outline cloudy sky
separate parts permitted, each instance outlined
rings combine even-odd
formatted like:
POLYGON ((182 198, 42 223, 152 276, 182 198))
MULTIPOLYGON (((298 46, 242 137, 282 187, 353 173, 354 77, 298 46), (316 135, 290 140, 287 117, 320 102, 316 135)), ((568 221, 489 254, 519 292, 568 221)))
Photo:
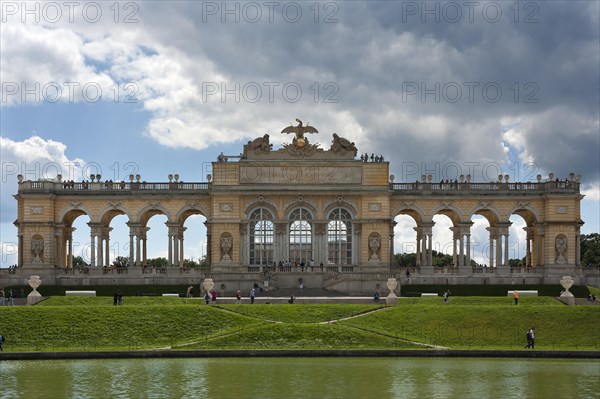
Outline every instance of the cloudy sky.
MULTIPOLYGON (((203 181, 218 153, 239 154, 245 141, 269 133, 276 145, 287 138, 277 133, 297 116, 322 131, 320 142, 328 144, 333 131, 355 142, 360 152, 384 154, 397 181, 413 181, 422 174, 433 174, 434 181, 471 173, 476 181, 493 180, 500 173, 510 175, 511 181, 529 181, 552 172, 563 179, 571 172, 582 175, 584 233, 599 232, 600 148, 599 102, 600 82, 599 3, 595 1, 507 2, 413 2, 409 1, 331 2, 32 2, 2 1, 0 10, 1 150, 1 215, 2 267, 15 263, 16 175, 20 173, 31 179, 55 177, 58 167, 63 176, 77 180, 94 172, 117 181, 139 172, 146 181, 166 181, 168 173, 179 173, 183 181, 203 181)), ((204 254, 202 217, 186 222, 186 257, 198 258, 204 254)), ((158 216, 150 221, 150 256, 166 256, 166 218, 158 216)), ((114 254, 127 255, 128 235, 123 215, 112 222, 114 254)), ((396 231, 396 247, 412 252, 412 220, 399 216, 396 231)), ((523 220, 514 216, 511 231, 511 257, 523 257, 523 220)), ((449 219, 438 215, 433 238, 441 250, 450 245, 449 219)), ((474 241, 480 243, 476 258, 485 264, 486 219, 474 218, 474 241)), ((76 220, 78 249, 84 256, 89 233, 85 216, 76 220)))

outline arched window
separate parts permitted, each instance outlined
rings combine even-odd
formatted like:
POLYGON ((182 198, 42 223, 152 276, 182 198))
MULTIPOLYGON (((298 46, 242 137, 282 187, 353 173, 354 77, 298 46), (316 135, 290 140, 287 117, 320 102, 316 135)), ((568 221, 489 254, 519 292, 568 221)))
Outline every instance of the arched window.
POLYGON ((349 211, 342 208, 337 208, 330 212, 328 219, 327 237, 328 243, 328 264, 339 265, 352 265, 352 225, 351 221, 352 217, 349 211))
POLYGON ((293 262, 306 263, 313 259, 312 250, 312 217, 309 211, 303 208, 299 208, 290 213, 289 224, 289 260, 293 262))
POLYGON ((268 209, 259 208, 252 212, 249 218, 249 265, 272 265, 274 254, 274 226, 272 213, 268 209))

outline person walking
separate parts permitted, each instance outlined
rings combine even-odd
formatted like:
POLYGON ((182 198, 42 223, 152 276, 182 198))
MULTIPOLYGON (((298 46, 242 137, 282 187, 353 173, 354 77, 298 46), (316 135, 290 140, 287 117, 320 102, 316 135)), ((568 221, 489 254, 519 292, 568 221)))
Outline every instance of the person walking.
POLYGON ((534 348, 535 340, 535 327, 532 327, 527 333, 527 345, 523 348, 527 348, 536 349, 534 348))
POLYGON ((253 287, 250 292, 250 298, 251 304, 253 304, 255 299, 255 290, 253 287))
POLYGON ((0 306, 6 305, 5 304, 5 293, 3 288, 0 288, 0 306))
POLYGON ((0 335, 0 351, 4 351, 3 350, 2 346, 5 340, 5 337, 2 335, 0 335))
POLYGON ((241 294, 240 290, 237 290, 236 295, 236 302, 234 303, 238 304, 241 304, 241 294))
POLYGON ((518 305, 519 298, 519 294, 518 290, 514 290, 513 293, 513 294, 515 305, 518 305))

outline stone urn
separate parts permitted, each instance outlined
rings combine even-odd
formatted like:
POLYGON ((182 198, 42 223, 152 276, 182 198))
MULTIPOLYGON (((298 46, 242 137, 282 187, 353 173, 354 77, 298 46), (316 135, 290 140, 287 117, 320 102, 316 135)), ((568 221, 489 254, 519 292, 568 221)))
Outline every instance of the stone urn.
POLYGON ((41 295, 37 290, 37 288, 41 285, 42 281, 38 275, 31 275, 28 281, 29 286, 33 289, 31 293, 28 295, 27 300, 27 305, 32 305, 40 301, 41 299, 41 295))
POLYGON ((574 300, 574 296, 569 290, 572 286, 574 283, 574 281, 571 276, 563 276, 561 280, 560 281, 561 284, 564 289, 560 296, 560 300, 565 303, 568 304, 573 305, 575 301, 574 300))
POLYGON ((211 278, 205 278, 202 284, 203 287, 206 292, 210 292, 213 288, 215 284, 211 278))
POLYGON ((386 285, 390 292, 386 298, 386 304, 391 305, 395 305, 397 302, 397 297, 395 293, 395 291, 398 285, 396 278, 388 278, 386 285))

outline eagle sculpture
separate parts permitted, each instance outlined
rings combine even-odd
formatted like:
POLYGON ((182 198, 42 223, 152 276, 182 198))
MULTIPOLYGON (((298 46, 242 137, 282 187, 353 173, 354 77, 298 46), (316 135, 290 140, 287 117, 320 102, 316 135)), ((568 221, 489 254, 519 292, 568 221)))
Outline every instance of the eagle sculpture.
POLYGON ((298 121, 298 126, 291 125, 283 129, 281 133, 285 133, 287 134, 291 133, 295 133, 295 137, 293 140, 293 144, 298 147, 301 148, 308 144, 308 140, 304 136, 305 133, 318 133, 317 129, 309 125, 303 126, 303 122, 300 119, 296 118, 297 123, 298 121))

